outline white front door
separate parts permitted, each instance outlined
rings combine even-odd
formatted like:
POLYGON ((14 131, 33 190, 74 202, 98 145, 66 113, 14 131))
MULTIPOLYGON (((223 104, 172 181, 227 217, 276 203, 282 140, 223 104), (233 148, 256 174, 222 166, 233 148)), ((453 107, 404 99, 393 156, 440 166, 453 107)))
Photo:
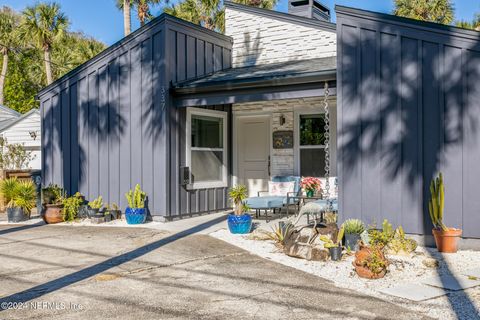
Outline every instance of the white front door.
POLYGON ((249 192, 249 196, 257 196, 258 191, 268 190, 270 158, 270 115, 262 115, 260 116, 251 116, 237 117, 236 128, 237 150, 237 167, 238 183, 246 185, 249 192))

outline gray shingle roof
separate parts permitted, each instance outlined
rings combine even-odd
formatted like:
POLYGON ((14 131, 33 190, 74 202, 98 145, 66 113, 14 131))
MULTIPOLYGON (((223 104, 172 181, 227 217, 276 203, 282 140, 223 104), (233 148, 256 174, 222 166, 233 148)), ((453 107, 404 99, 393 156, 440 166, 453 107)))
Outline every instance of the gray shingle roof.
POLYGON ((238 68, 233 68, 222 70, 206 76, 202 78, 181 82, 174 85, 175 88, 187 88, 202 87, 227 83, 233 84, 235 83, 250 82, 264 80, 269 80, 293 78, 303 76, 313 75, 317 73, 329 71, 336 72, 336 57, 330 57, 309 59, 258 65, 238 68))

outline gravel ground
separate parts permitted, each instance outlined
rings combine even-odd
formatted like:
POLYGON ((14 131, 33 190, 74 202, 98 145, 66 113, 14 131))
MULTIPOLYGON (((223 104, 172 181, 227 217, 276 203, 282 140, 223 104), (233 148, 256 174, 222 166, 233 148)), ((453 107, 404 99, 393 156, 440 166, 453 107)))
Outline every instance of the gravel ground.
POLYGON ((391 262, 388 273, 383 279, 375 280, 368 280, 360 278, 356 275, 352 263, 354 256, 348 256, 339 262, 315 262, 290 257, 284 254, 270 241, 249 240, 244 236, 231 234, 228 230, 222 229, 209 234, 212 236, 237 246, 259 256, 332 281, 339 287, 346 288, 386 300, 437 319, 480 319, 480 286, 463 291, 451 292, 444 296, 420 302, 414 302, 380 293, 379 289, 392 287, 399 284, 418 283, 424 279, 439 274, 446 274, 459 275, 466 270, 480 267, 480 251, 460 251, 455 254, 441 255, 434 249, 419 247, 412 257, 396 256, 387 256, 391 262), (431 268, 424 266, 422 262, 427 258, 436 258, 441 265, 437 268, 431 268))

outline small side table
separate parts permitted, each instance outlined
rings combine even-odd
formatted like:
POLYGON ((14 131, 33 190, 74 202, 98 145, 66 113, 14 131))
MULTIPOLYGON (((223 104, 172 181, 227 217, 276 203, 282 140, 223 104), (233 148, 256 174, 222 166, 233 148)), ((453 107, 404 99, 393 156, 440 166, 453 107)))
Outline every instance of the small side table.
MULTIPOLYGON (((299 195, 301 196, 288 196, 287 201, 287 203, 290 203, 290 201, 297 203, 295 206, 295 215, 298 215, 299 212, 301 207, 302 206, 307 203, 311 201, 322 200, 323 198, 322 196, 318 196, 308 197, 304 195, 299 195)), ((309 216, 311 214, 307 214, 307 223, 310 223, 309 216)), ((289 206, 287 206, 287 218, 289 215, 289 206)), ((325 212, 321 212, 320 220, 323 220, 323 213, 325 212)))

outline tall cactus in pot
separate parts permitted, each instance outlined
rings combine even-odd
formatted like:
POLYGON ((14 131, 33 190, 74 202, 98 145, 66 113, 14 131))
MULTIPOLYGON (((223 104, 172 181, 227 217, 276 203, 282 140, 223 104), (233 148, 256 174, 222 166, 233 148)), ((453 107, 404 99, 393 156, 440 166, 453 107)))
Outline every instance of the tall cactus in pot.
POLYGON ((444 185, 442 173, 440 173, 436 178, 431 181, 430 187, 430 191, 431 195, 428 206, 429 206, 429 212, 431 220, 435 228, 440 228, 444 231, 448 231, 448 229, 443 222, 444 206, 444 185))

